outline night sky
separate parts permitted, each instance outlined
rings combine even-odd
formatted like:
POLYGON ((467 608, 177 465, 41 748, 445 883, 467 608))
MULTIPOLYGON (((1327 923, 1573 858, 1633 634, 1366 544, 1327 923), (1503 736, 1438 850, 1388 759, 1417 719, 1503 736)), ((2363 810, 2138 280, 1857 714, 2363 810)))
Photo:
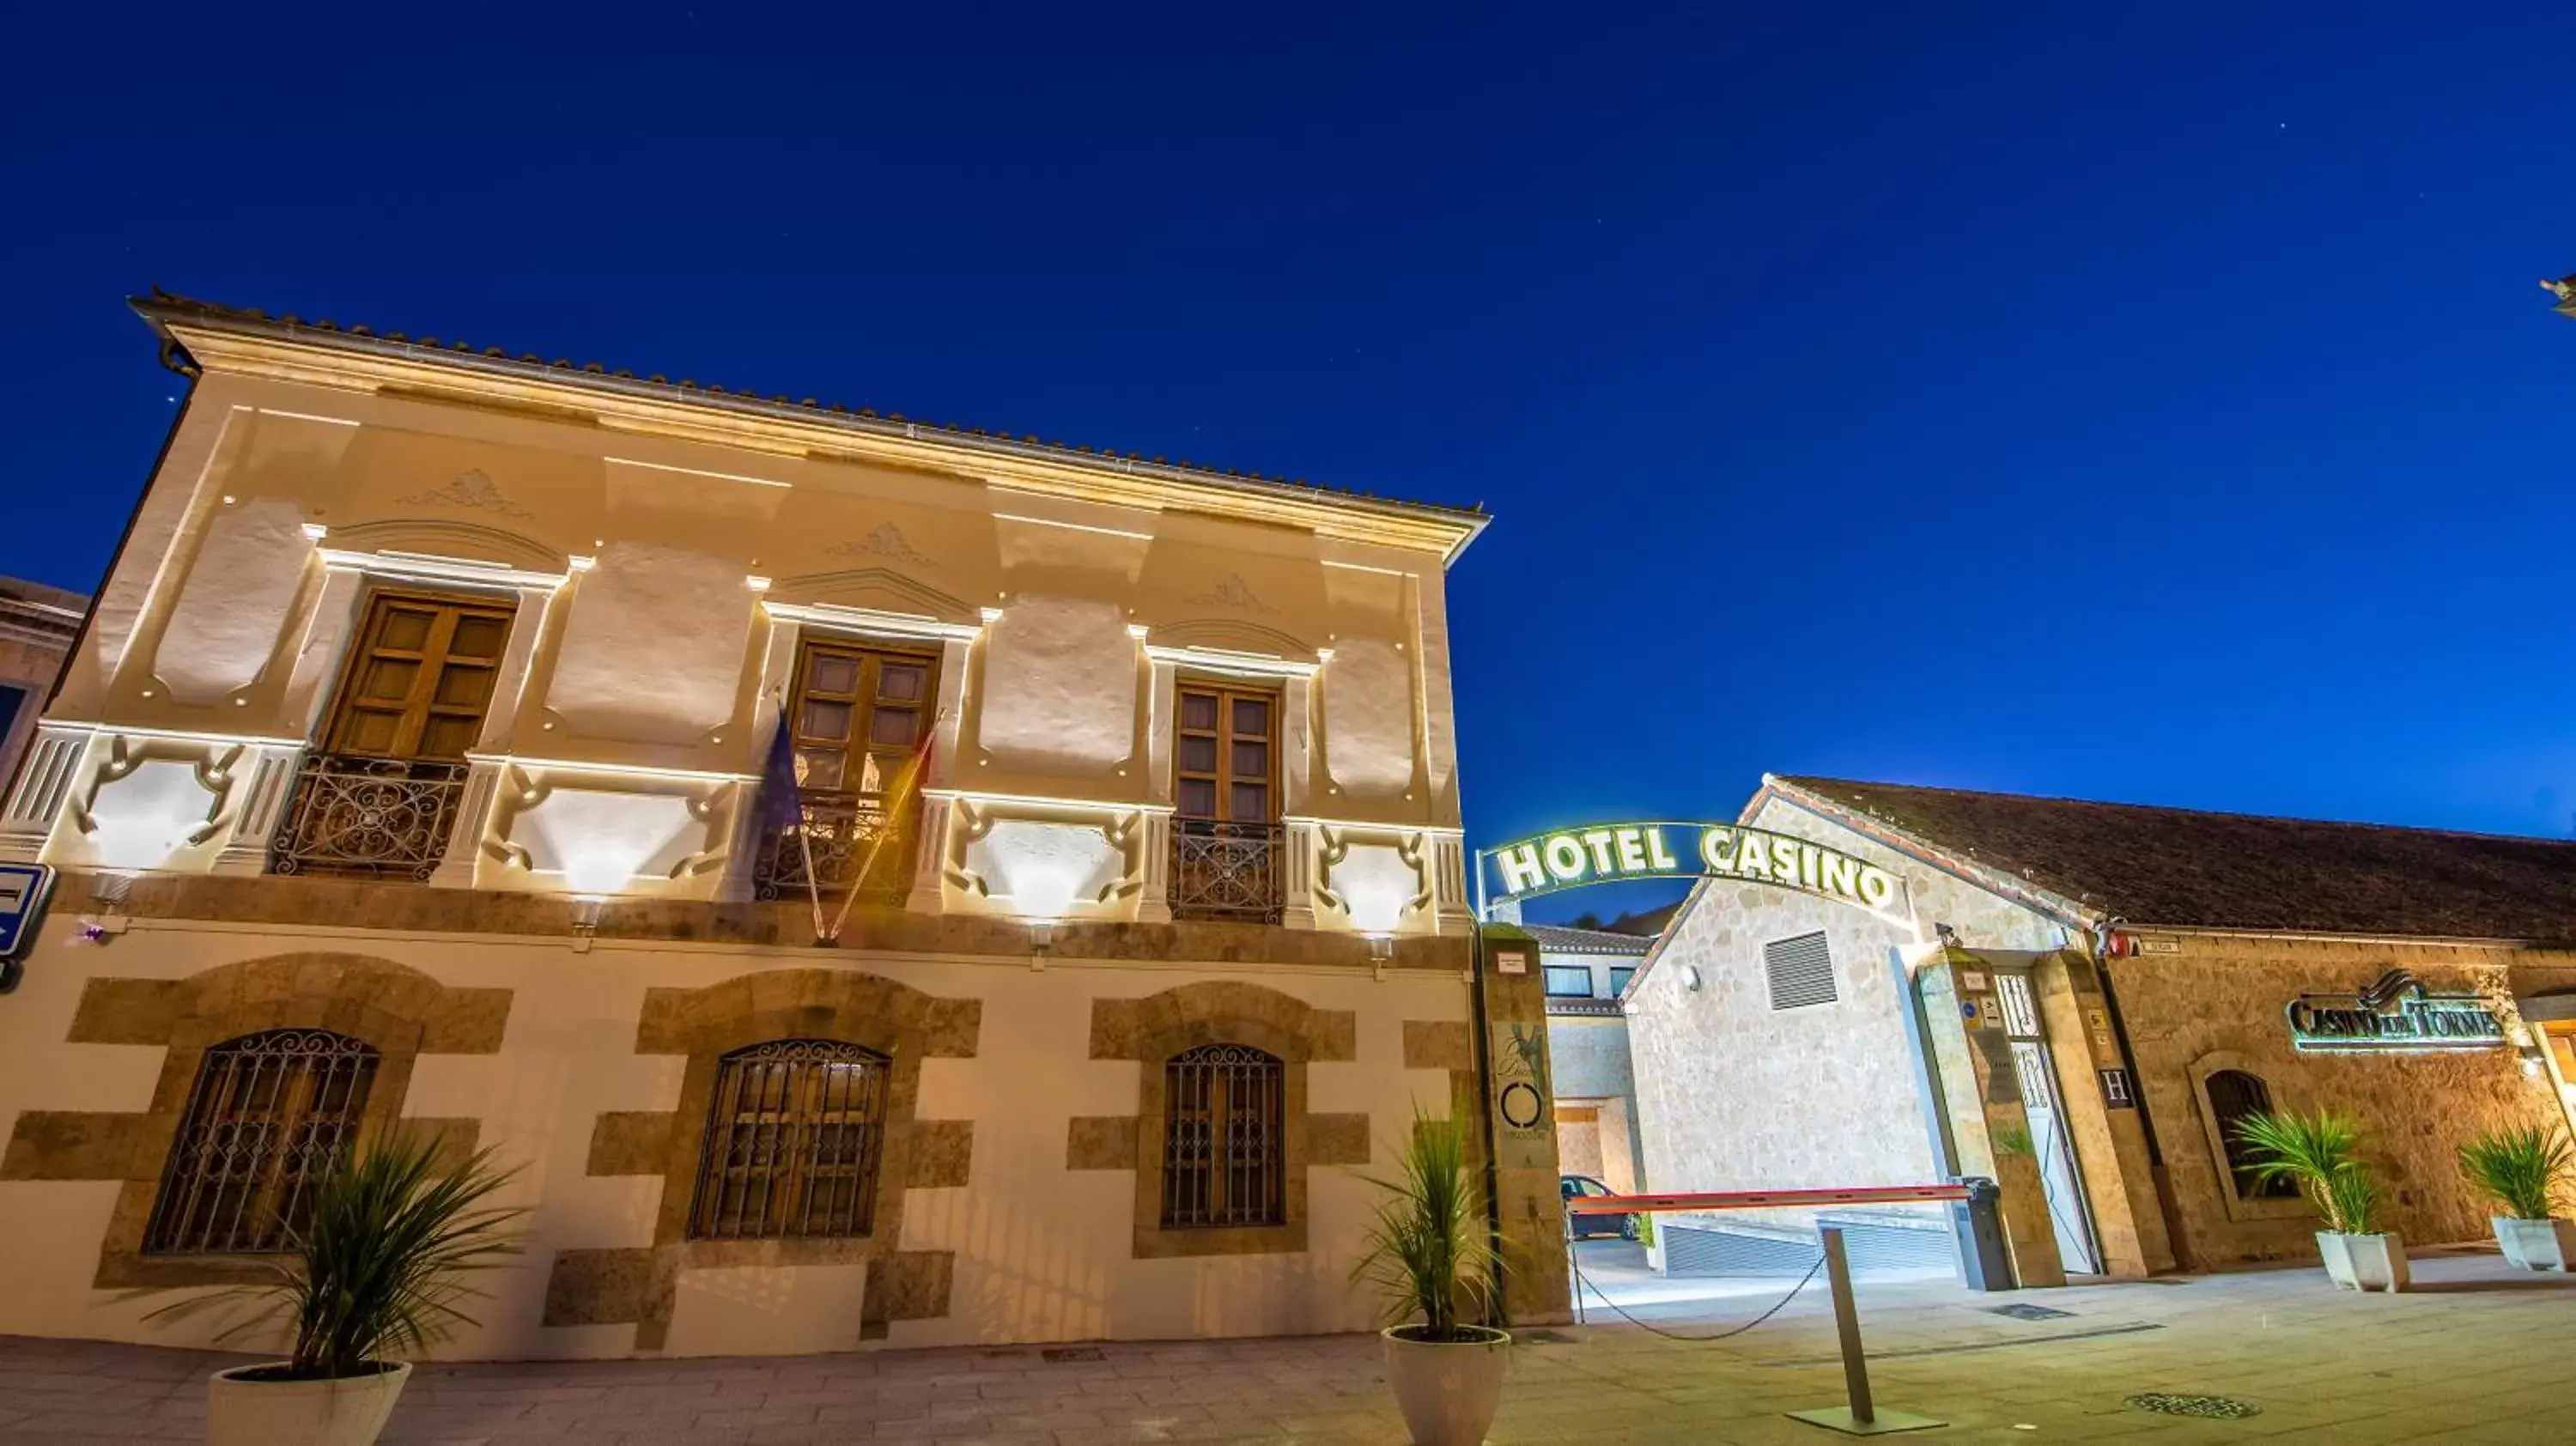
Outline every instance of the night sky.
POLYGON ((94 587, 181 390, 120 298, 154 283, 217 300, 1461 504, 1497 514, 1451 581, 1470 831, 1482 843, 1593 817, 1732 815, 1765 769, 2563 836, 2576 818, 2576 333, 2533 282, 2576 269, 2576 35, 2557 7, 1732 5, 1621 16, 1607 7, 847 6, 807 21, 640 7, 457 11, 81 6, 16 16, 0 85, 0 274, 8 277, 0 573, 94 587))

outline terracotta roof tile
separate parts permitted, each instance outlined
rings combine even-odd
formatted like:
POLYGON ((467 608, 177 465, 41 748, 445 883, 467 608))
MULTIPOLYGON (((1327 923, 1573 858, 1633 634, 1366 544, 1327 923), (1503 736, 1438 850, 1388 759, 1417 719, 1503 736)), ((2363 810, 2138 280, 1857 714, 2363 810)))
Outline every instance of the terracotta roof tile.
POLYGON ((2136 925, 2396 937, 2554 941, 2576 939, 2576 841, 2283 818, 1811 777, 1768 779, 1771 789, 2036 886, 2080 906, 2087 915, 2121 917, 2136 925))

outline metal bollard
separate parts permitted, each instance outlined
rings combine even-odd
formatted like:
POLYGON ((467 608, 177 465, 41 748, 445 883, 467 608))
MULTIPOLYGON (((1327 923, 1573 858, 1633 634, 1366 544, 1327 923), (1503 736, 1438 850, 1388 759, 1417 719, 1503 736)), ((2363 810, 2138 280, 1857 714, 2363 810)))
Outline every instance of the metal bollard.
POLYGON ((1874 1408, 1851 1283, 1847 1254, 1841 1227, 1827 1225, 1819 1229, 1846 1383, 1848 1406, 1789 1412, 1790 1417, 1853 1435, 1887 1434, 1945 1425, 1939 1420, 1891 1410, 1882 1417, 1874 1408))

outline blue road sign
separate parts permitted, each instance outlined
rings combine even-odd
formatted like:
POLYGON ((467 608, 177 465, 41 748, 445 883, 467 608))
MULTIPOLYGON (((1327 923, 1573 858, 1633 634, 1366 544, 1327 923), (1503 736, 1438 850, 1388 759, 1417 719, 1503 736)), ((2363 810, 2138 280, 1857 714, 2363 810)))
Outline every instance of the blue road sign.
POLYGON ((0 960, 16 960, 33 944, 54 880, 54 870, 48 866, 36 864, 0 863, 0 960))

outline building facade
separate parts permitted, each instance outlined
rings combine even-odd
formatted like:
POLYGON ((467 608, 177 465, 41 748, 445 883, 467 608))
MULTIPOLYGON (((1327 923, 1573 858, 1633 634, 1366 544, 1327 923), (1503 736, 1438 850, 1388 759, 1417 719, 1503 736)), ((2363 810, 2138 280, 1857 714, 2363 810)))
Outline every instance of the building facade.
POLYGON ((0 789, 4 789, 35 735, 37 722, 79 629, 89 599, 79 594, 19 579, 0 578, 0 789))
POLYGON ((2335 1108, 2358 1116, 2385 1187, 2386 1227, 2419 1244, 2484 1239, 2491 1207, 2460 1178, 2456 1147, 2498 1125, 2565 1126, 2571 1054, 2554 1037, 2576 991, 2576 843, 2264 818, 1831 780, 1769 777, 1740 821, 1880 868, 1899 883, 1887 908, 1873 909, 1747 876, 1700 882, 1632 986, 1628 1006, 1644 1153, 1654 1191, 1909 1184, 1967 1175, 1997 1179, 2015 1274, 2023 1285, 2314 1256, 2315 1218, 2304 1201, 2256 1181, 2230 1126, 2256 1110, 2335 1108))
MULTIPOLYGON (((1193 467, 156 296, 136 305, 194 386, 60 692, 0 813, 0 854, 62 871, 51 915, 0 1015, 1 1331, 177 1341, 127 1289, 225 1284, 264 1268, 321 1160, 369 1132, 414 1131, 512 1166, 529 1247, 450 1354, 482 1358, 813 1351, 896 1345, 1285 1333, 1365 1328, 1376 1309, 1345 1282, 1372 1197, 1354 1175, 1426 1112, 1484 1119, 1475 928, 1465 899, 1443 579, 1483 516, 1193 467)), ((1520 1149, 1498 1170, 1506 1219, 1555 1194, 1554 1166, 1520 1149)), ((1512 1283, 1524 1319, 1562 1306, 1551 1216, 1544 1251, 1512 1283)), ((1540 1019, 1536 982, 1500 981, 1484 1001, 1493 1026, 1540 1019)))
POLYGON ((1526 925, 1540 947, 1554 1093, 1558 1151, 1563 1172, 1599 1180, 1617 1193, 1634 1193, 1643 1183, 1635 1105, 1635 1087, 1622 997, 1653 941, 1652 937, 1570 926, 1526 925))

